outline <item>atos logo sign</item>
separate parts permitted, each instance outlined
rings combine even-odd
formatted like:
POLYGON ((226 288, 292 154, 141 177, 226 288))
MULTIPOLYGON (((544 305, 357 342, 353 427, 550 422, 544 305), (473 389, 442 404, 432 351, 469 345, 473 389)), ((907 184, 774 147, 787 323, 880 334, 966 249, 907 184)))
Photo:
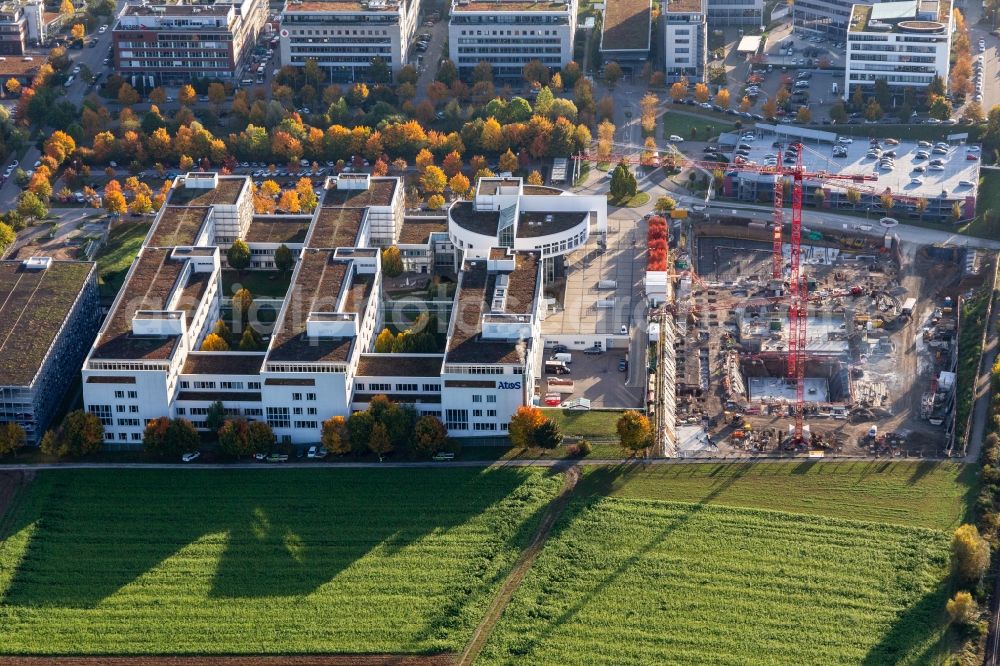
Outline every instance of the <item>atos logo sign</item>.
POLYGON ((510 382, 498 381, 496 385, 496 389, 516 390, 520 390, 522 385, 521 382, 510 382))

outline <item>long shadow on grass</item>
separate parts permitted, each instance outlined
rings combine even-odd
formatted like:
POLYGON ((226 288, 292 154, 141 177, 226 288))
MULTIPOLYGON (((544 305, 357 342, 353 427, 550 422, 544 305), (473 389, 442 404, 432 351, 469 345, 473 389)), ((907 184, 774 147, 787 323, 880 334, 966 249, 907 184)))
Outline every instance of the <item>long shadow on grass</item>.
POLYGON ((916 603, 910 606, 897 617, 895 622, 878 643, 871 648, 862 662, 862 666, 881 666, 898 663, 905 658, 910 663, 924 664, 937 662, 936 657, 940 657, 943 645, 947 640, 947 632, 942 630, 945 623, 944 610, 948 595, 945 582, 942 582, 930 592, 925 595, 916 603), (930 635, 939 632, 938 638, 927 645, 926 649, 919 655, 911 653, 927 641, 930 635))
MULTIPOLYGON (((728 477, 698 502, 691 505, 690 510, 669 524, 645 543, 640 545, 612 571, 555 619, 538 625, 542 627, 535 636, 522 636, 512 644, 512 653, 522 657, 530 655, 537 646, 546 642, 554 631, 563 626, 598 597, 630 568, 640 563, 646 554, 660 546, 671 534, 685 525, 728 488, 749 471, 754 464, 750 463, 738 467, 735 473, 728 477)), ((586 475, 586 492, 580 492, 581 499, 571 500, 563 514, 553 527, 548 543, 557 541, 563 532, 569 528, 574 520, 599 501, 601 497, 595 490, 600 488, 615 489, 625 482, 619 479, 634 474, 642 468, 641 464, 623 464, 586 475), (598 479, 587 479, 597 473, 598 479)), ((553 589, 545 594, 560 594, 559 590, 553 589)))
POLYGON ((388 555, 433 533, 458 527, 515 493, 526 477, 520 469, 467 472, 452 470, 419 473, 391 470, 364 471, 354 470, 210 471, 62 472, 57 475, 51 492, 38 515, 39 529, 1 602, 14 605, 92 608, 194 542, 210 535, 215 541, 202 564, 217 567, 209 595, 224 598, 266 597, 308 594, 376 548, 388 555))

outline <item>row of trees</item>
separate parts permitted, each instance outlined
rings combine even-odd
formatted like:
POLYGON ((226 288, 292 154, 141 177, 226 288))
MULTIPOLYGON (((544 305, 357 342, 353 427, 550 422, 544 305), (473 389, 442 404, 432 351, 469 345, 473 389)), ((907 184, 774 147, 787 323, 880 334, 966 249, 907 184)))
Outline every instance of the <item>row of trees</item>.
POLYGON ((337 416, 325 421, 322 426, 321 442, 326 449, 336 455, 352 454, 363 455, 369 452, 376 454, 381 460, 386 456, 395 452, 402 453, 415 457, 430 457, 448 446, 447 430, 438 417, 428 414, 418 418, 415 410, 411 406, 399 405, 383 395, 372 396, 367 410, 354 412, 347 418, 337 416))

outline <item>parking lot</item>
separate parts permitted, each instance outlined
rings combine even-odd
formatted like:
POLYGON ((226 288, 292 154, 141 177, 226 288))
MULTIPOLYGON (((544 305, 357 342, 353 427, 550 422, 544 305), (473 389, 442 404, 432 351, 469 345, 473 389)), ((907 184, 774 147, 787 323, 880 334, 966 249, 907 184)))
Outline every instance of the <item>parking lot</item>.
MULTIPOLYGON (((572 362, 568 365, 572 373, 565 375, 543 374, 537 393, 542 397, 543 407, 546 394, 550 393, 546 380, 552 376, 562 380, 568 379, 573 381, 572 391, 561 395, 563 402, 577 398, 586 398, 593 409, 606 408, 641 407, 644 388, 629 386, 629 378, 635 374, 644 374, 644 360, 637 369, 633 367, 632 355, 627 348, 609 350, 599 354, 585 354, 581 351, 572 351, 572 362), (620 363, 627 358, 629 362, 626 371, 621 370, 620 363)), ((547 358, 552 354, 548 348, 545 352, 547 358)))

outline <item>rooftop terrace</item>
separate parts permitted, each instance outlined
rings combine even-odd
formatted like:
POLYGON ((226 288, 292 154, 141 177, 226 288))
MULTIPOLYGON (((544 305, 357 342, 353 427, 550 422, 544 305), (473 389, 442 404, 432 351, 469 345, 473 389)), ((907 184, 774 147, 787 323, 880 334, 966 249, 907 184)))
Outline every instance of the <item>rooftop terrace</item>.
POLYGON ((285 313, 275 333, 268 360, 273 362, 342 363, 348 361, 354 338, 309 338, 306 331, 307 317, 312 312, 337 312, 336 305, 341 292, 345 287, 348 291, 343 312, 363 312, 373 287, 373 276, 356 276, 347 284, 351 262, 335 258, 332 250, 305 250, 285 305, 285 313))
POLYGON ((216 188, 193 188, 185 187, 183 183, 179 186, 171 189, 167 204, 171 206, 196 206, 225 205, 235 205, 241 192, 247 181, 246 177, 226 177, 220 176, 216 188))
POLYGON ((650 46, 651 6, 650 0, 612 0, 606 3, 601 46, 601 51, 647 51, 650 46))
POLYGON ((249 243, 303 244, 305 240, 311 220, 309 216, 254 216, 249 227, 245 240, 249 243))
POLYGON ((401 228, 399 242, 401 244, 425 244, 429 241, 429 237, 431 233, 447 231, 447 221, 443 218, 439 218, 415 216, 405 217, 401 228))
POLYGON ((472 201, 457 201, 450 209, 451 218, 460 226, 469 231, 483 235, 496 237, 499 220, 499 212, 495 211, 477 212, 472 201))
POLYGON ((493 13, 502 12, 569 12, 569 2, 538 0, 467 0, 469 1, 456 2, 452 4, 452 12, 489 12, 493 13))
POLYGON ((319 212, 308 240, 308 246, 314 248, 355 247, 365 215, 364 209, 352 208, 336 208, 324 207, 319 212))
POLYGON ((427 355, 380 354, 362 354, 355 375, 359 377, 422 377, 435 378, 439 377, 444 358, 441 354, 427 355))
POLYGON ((522 211, 519 217, 517 229, 517 237, 522 238, 539 237, 566 231, 588 220, 590 212, 558 212, 554 213, 538 212, 526 212, 522 211))
POLYGON ((192 246, 209 213, 209 208, 204 206, 196 207, 189 207, 167 206, 163 210, 147 246, 155 247, 192 246))
POLYGON ((93 353, 94 358, 108 359, 153 360, 165 360, 171 356, 178 336, 134 336, 131 332, 133 318, 137 310, 163 310, 178 281, 186 262, 169 260, 170 249, 145 248, 138 257, 129 278, 120 292, 116 307, 109 315, 103 332, 93 353))
POLYGON ((305 0, 300 2, 286 1, 283 9, 283 13, 332 12, 380 12, 399 12, 400 3, 386 2, 373 2, 354 0, 305 0))
POLYGON ((73 305, 94 270, 93 262, 53 261, 45 271, 23 270, 21 261, 0 261, 0 385, 25 386, 32 382, 73 305))
POLYGON ((337 207, 360 208, 371 206, 387 206, 391 205, 398 181, 394 178, 372 178, 368 190, 354 189, 339 189, 335 187, 326 190, 322 205, 326 207, 337 207))

